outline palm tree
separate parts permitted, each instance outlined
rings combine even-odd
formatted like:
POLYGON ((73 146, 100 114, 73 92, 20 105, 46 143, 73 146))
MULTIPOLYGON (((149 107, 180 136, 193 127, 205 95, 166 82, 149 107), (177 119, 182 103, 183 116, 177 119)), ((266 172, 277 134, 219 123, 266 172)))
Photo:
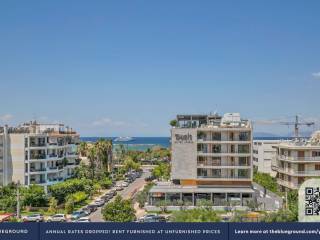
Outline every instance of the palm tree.
POLYGON ((112 150, 112 141, 103 139, 101 139, 97 141, 95 145, 96 149, 98 165, 101 168, 99 169, 103 169, 106 171, 111 171, 112 150))
POLYGON ((89 167, 91 174, 91 179, 93 180, 95 176, 96 164, 96 150, 94 146, 93 146, 91 147, 90 147, 87 153, 87 157, 89 161, 89 167))
POLYGON ((78 153, 83 157, 85 157, 87 155, 88 151, 88 146, 87 142, 81 142, 78 147, 78 153))

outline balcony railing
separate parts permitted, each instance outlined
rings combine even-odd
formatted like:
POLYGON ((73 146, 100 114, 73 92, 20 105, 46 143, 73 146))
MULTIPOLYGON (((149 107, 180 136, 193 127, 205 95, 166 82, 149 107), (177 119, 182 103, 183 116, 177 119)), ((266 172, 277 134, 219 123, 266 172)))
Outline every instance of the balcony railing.
POLYGON ((34 155, 30 155, 30 159, 38 159, 38 160, 42 159, 46 159, 46 155, 44 154, 36 154, 34 155))
POLYGON ((282 160, 295 161, 320 161, 320 156, 316 157, 295 157, 283 155, 279 155, 281 156, 278 156, 278 159, 282 160))
POLYGON ((300 186, 298 184, 294 184, 294 183, 279 179, 277 179, 277 183, 280 185, 290 188, 295 189, 296 189, 300 186))
POLYGON ((320 170, 305 170, 303 171, 290 168, 286 168, 278 167, 277 165, 276 169, 277 171, 282 172, 286 174, 292 175, 307 176, 319 176, 320 178, 320 170))
POLYGON ((30 168, 30 172, 44 172, 48 170, 45 168, 40 168, 38 169, 34 168, 30 168))
POLYGON ((218 151, 202 150, 198 150, 198 154, 250 154, 250 152, 248 151, 237 151, 239 152, 235 151, 218 151))
POLYGON ((196 177, 201 178, 207 178, 222 179, 250 179, 250 176, 240 176, 224 175, 215 175, 209 176, 211 175, 205 176, 199 176, 199 175, 196 177))

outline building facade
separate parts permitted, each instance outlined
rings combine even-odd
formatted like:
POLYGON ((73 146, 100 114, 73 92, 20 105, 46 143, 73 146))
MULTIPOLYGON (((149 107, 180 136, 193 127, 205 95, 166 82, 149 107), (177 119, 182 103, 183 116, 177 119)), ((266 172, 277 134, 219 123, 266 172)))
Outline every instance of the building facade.
POLYGON ((51 185, 72 177, 75 169, 79 164, 79 159, 77 151, 77 146, 80 140, 77 133, 61 124, 39 124, 36 122, 32 122, 21 125, 15 128, 6 126, 2 128, 2 132, 0 136, 0 148, 2 145, 2 159, 0 156, 2 177, 1 182, 3 186, 13 182, 28 186, 34 184, 45 186, 51 185))
POLYGON ((215 206, 224 206, 229 205, 240 206, 244 206, 253 198, 252 181, 252 128, 249 121, 241 119, 239 114, 234 113, 232 114, 226 114, 222 117, 217 115, 177 115, 177 125, 171 129, 171 149, 172 147, 171 174, 172 182, 165 184, 160 183, 151 189, 149 195, 149 205, 156 205, 162 201, 166 201, 169 206, 185 205, 196 206, 203 200, 209 201, 215 206))
POLYGON ((258 171, 259 172, 269 174, 275 178, 276 172, 272 170, 272 158, 273 160, 276 154, 276 149, 272 146, 275 146, 281 141, 277 140, 254 140, 253 143, 253 163, 254 169, 258 171))
POLYGON ((277 173, 277 182, 279 186, 280 190, 285 191, 294 189, 298 189, 304 181, 311 178, 320 177, 320 141, 319 134, 315 134, 313 137, 307 140, 305 139, 294 139, 296 140, 282 142, 275 146, 276 151, 276 155, 274 163, 272 167, 277 173))

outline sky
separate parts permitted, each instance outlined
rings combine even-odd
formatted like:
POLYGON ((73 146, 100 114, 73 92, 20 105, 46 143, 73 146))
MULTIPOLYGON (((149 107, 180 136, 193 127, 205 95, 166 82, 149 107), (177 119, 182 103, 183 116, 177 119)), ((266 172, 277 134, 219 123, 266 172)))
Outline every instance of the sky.
POLYGON ((254 130, 282 135, 292 130, 277 124, 259 124, 263 122, 293 121, 293 116, 298 114, 306 121, 315 121, 317 130, 320 125, 320 30, 320 1, 271 0, 213 1, 164 0, 160 1, 122 0, 107 1, 101 0, 84 1, 78 0, 32 1, 2 0, 0 4, 0 125, 7 124, 14 125, 34 119, 40 122, 61 122, 73 127, 83 136, 170 136, 169 122, 176 114, 217 112, 221 114, 228 112, 240 112, 243 117, 254 121, 254 130))

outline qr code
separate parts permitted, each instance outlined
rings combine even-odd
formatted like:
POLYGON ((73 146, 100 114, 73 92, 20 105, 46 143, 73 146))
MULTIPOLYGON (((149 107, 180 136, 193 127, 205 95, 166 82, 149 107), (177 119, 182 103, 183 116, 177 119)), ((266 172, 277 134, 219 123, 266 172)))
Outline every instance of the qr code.
POLYGON ((312 188, 314 187, 306 187, 305 190, 305 215, 308 216, 320 215, 320 188, 318 187, 312 188))

